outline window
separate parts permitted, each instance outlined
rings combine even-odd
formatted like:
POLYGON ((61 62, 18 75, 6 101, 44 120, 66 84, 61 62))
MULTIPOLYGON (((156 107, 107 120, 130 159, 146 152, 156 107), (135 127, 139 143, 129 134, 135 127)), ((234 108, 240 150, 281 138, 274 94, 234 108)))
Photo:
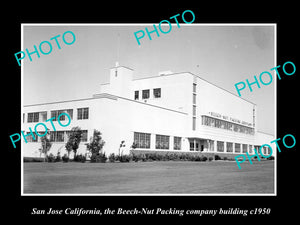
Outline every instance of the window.
POLYGON ((66 112, 70 117, 72 120, 73 118, 73 109, 67 109, 66 112))
POLYGON ((65 131, 50 131, 50 141, 53 142, 64 142, 64 137, 65 131))
POLYGON ((56 142, 64 142, 64 131, 56 131, 56 142))
POLYGON ((193 116, 196 116, 196 107, 197 106, 193 105, 193 116))
POLYGON ((224 152, 224 142, 220 141, 217 141, 217 151, 220 152, 224 152))
POLYGON ((150 94, 150 90, 149 89, 147 90, 143 90, 142 93, 142 99, 148 99, 150 94))
POLYGON ((34 113, 33 122, 39 122, 39 113, 34 113))
POLYGON ((34 112, 36 113, 28 113, 27 121, 28 123, 35 122, 39 122, 39 112, 34 112))
MULTIPOLYGON (((69 118, 73 119, 73 109, 64 109, 62 110, 55 110, 51 111, 51 118, 54 117, 56 118, 54 119, 53 120, 53 121, 57 121, 58 116, 63 113, 66 113, 71 117, 69 118)), ((65 120, 66 116, 65 115, 61 115, 60 117, 60 121, 61 121, 65 120)))
POLYGON ((226 143, 226 148, 227 152, 233 152, 233 143, 229 142, 226 143))
POLYGON ((190 151, 199 151, 199 144, 196 140, 195 142, 195 139, 191 139, 190 142, 190 151))
POLYGON ((33 122, 33 113, 28 113, 27 120, 28 123, 33 122))
POLYGON ((195 130, 196 130, 196 117, 193 117, 192 129, 195 130))
MULTIPOLYGON (((69 115, 72 120, 73 118, 73 109, 66 109, 64 110, 58 110, 57 112, 57 116, 58 116, 63 113, 65 113, 69 115)), ((60 121, 64 121, 66 118, 66 116, 65 115, 61 115, 60 117, 60 121)))
POLYGON ((242 153, 246 153, 247 151, 247 144, 242 144, 242 153))
POLYGON ((39 114, 40 120, 41 122, 45 122, 47 119, 47 112, 46 111, 44 112, 40 112, 39 114))
POLYGON ((254 130, 253 128, 240 125, 222 120, 217 119, 206 116, 202 116, 202 125, 204 125, 219 128, 233 131, 246 134, 254 135, 254 130))
POLYGON ((156 135, 156 149, 169 149, 169 136, 163 135, 156 135))
POLYGON ((56 117, 52 120, 54 121, 57 121, 58 113, 58 112, 56 109, 55 111, 51 111, 51 118, 54 117, 56 117))
POLYGON ((193 92, 196 93, 196 89, 197 85, 196 83, 193 83, 193 92))
POLYGON ((148 148, 149 150, 150 146, 150 134, 146 133, 142 133, 134 132, 134 143, 136 146, 136 148, 148 148))
POLYGON ((78 120, 82 120, 83 118, 83 110, 84 109, 81 108, 77 109, 77 118, 78 120))
POLYGON ((50 140, 51 142, 55 142, 55 137, 56 131, 50 131, 50 140))
MULTIPOLYGON (((28 123, 35 122, 43 122, 47 120, 47 113, 46 111, 44 112, 40 112, 28 113, 27 120, 28 123)), ((23 114, 23 119, 25 119, 25 114, 23 114)))
POLYGON ((271 153, 271 151, 269 147, 265 147, 267 151, 266 154, 266 155, 270 155, 271 153))
POLYGON ((267 147, 263 147, 263 154, 266 155, 267 153, 267 147))
POLYGON ((178 137, 174 136, 174 150, 181 150, 181 137, 178 137))
POLYGON ((252 153, 252 145, 249 145, 249 153, 252 153))
POLYGON ((88 119, 89 117, 89 108, 78 108, 77 111, 77 119, 79 120, 88 119))
MULTIPOLYGON (((70 136, 71 132, 70 130, 68 131, 50 131, 50 141, 53 142, 67 142, 70 136)), ((82 130, 82 133, 81 142, 87 142, 88 133, 87 130, 82 130)))
POLYGON ((35 132, 30 133, 32 132, 26 132, 26 141, 29 142, 37 142, 38 141, 38 137, 35 132), (34 135, 34 139, 32 135, 32 133, 34 135))
POLYGON ((50 131, 50 141, 53 142, 64 142, 64 131, 50 131))
POLYGON ((153 89, 153 94, 155 98, 160 98, 161 96, 161 88, 155 88, 157 89, 153 89))
POLYGON ((196 94, 193 94, 193 104, 196 104, 196 94))
MULTIPOLYGON (((63 113, 65 113, 65 111, 64 110, 60 110, 57 112, 57 116, 58 116, 63 113)), ((65 120, 65 115, 63 115, 65 114, 61 115, 59 119, 63 121, 65 120)))
POLYGON ((190 142, 190 151, 194 151, 194 142, 190 142))
POLYGON ((240 144, 236 143, 235 144, 235 152, 240 153, 241 149, 239 148, 241 147, 240 144))
POLYGON ((134 100, 138 100, 139 98, 139 91, 135 91, 134 96, 134 100))

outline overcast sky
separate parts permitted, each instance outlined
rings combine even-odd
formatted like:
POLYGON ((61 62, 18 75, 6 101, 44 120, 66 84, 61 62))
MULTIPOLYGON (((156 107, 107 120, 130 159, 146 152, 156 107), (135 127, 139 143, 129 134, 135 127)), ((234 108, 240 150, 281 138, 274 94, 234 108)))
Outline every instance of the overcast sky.
MULTIPOLYGON (((150 41, 147 36, 140 40, 142 45, 138 45, 133 33, 146 28, 153 30, 153 24, 143 24, 132 26, 116 25, 94 26, 84 25, 65 26, 51 25, 53 26, 39 24, 39 26, 23 25, 23 52, 27 47, 30 52, 34 50, 33 45, 39 46, 41 41, 51 41, 53 49, 49 55, 41 55, 39 59, 36 54, 32 54, 32 63, 27 57, 23 61, 23 101, 24 105, 82 98, 88 98, 99 92, 100 84, 109 81, 109 68, 114 67, 116 60, 121 65, 134 69, 134 78, 146 77, 157 75, 159 71, 171 70, 173 72, 191 72, 237 95, 234 84, 247 79, 254 81, 253 76, 269 70, 275 66, 274 41, 274 25, 263 26, 250 25, 244 26, 240 25, 220 26, 192 24, 188 25, 181 24, 179 29, 176 24, 172 24, 172 30, 167 34, 160 33, 160 38, 154 32, 150 41), (73 45, 65 45, 60 36, 58 40, 62 49, 57 48, 54 40, 49 39, 57 35, 61 35, 66 31, 72 31, 77 38, 73 45)), ((271 85, 265 86, 261 85, 260 89, 253 85, 253 93, 248 89, 241 92, 243 98, 257 104, 258 110, 258 130, 269 133, 274 134, 274 98, 274 80, 271 85)), ((71 38, 70 34, 65 37, 71 38)))

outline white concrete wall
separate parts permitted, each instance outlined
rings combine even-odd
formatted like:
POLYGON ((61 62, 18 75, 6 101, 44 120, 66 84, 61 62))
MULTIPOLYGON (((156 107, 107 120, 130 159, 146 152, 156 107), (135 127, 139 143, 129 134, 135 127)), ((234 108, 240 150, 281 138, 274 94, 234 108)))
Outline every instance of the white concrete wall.
POLYGON ((218 87, 199 78, 197 78, 197 107, 199 114, 208 114, 208 112, 216 112, 224 115, 242 120, 253 124, 253 110, 254 104, 244 100, 218 87))
POLYGON ((121 96, 127 98, 132 98, 132 94, 130 90, 131 90, 133 75, 133 70, 129 68, 120 66, 109 69, 111 70, 110 71, 110 78, 109 91, 108 93, 118 96, 121 96))
MULTIPOLYGON (((101 100, 101 104, 97 104, 95 108, 98 112, 105 109, 105 114, 100 114, 103 116, 97 118, 94 124, 103 124, 101 130, 103 130, 103 137, 106 142, 104 150, 110 153, 118 153, 119 146, 121 141, 125 141, 125 151, 129 152, 131 145, 133 144, 134 132, 140 132, 154 134, 152 135, 159 134, 183 137, 186 129, 186 122, 187 114, 165 109, 160 107, 156 107, 151 105, 122 98, 118 98, 114 99, 110 98, 105 98, 101 100)), ((150 147, 154 149, 155 145, 150 147)))
POLYGON ((174 74, 158 76, 148 78, 138 79, 133 81, 133 87, 131 91, 132 93, 132 100, 134 96, 134 91, 139 90, 139 101, 157 105, 180 111, 187 112, 189 111, 189 103, 192 99, 191 90, 192 86, 192 75, 185 73, 177 73, 179 74, 174 74), (142 100, 142 90, 147 90, 145 89, 150 89, 150 98, 146 100, 142 100), (161 88, 161 98, 154 98, 153 93, 153 88, 161 88))

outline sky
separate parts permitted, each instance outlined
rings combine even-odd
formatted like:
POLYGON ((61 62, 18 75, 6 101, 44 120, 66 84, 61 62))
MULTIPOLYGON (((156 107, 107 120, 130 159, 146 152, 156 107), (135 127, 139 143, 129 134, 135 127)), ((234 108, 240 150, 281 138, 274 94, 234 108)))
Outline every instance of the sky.
MULTIPOLYGON (((43 41, 49 41, 52 45, 52 52, 47 55, 40 54, 40 58, 35 54, 31 55, 32 61, 26 56, 22 63, 23 89, 23 101, 24 105, 85 98, 90 98, 94 94, 99 93, 101 83, 109 82, 109 69, 115 66, 117 60, 120 65, 128 67, 134 70, 134 78, 139 78, 158 75, 160 71, 170 70, 174 72, 191 72, 216 85, 238 95, 234 85, 247 79, 254 82, 254 75, 259 76, 261 72, 267 71, 276 66, 274 49, 275 44, 274 35, 275 29, 273 25, 244 25, 180 24, 180 28, 174 23, 170 32, 166 34, 160 33, 159 38, 155 33, 151 33, 152 41, 146 36, 140 40, 141 46, 137 43, 134 33, 147 27, 149 31, 153 30, 153 24, 120 25, 115 24, 89 25, 85 24, 77 25, 47 25, 39 24, 35 25, 23 24, 23 38, 22 51, 27 48, 30 52, 34 51, 34 45, 38 46, 43 41), (65 31, 71 31, 75 34, 76 40, 72 45, 66 45, 61 38, 65 31), (58 39, 61 49, 57 47, 55 41, 49 39, 60 34, 58 39)), ((258 87, 253 84, 253 93, 247 88, 240 92, 243 98, 256 104, 258 109, 257 121, 258 131, 274 134, 275 108, 275 78, 270 85, 258 87)), ((72 36, 68 34, 65 37, 68 42, 72 41, 72 36)), ((44 43, 43 48, 45 52, 49 50, 48 46, 44 43)), ((168 30, 168 26, 163 26, 164 31, 168 30)), ((277 76, 272 71, 273 79, 277 76)), ((269 81, 265 78, 265 82, 269 81)))

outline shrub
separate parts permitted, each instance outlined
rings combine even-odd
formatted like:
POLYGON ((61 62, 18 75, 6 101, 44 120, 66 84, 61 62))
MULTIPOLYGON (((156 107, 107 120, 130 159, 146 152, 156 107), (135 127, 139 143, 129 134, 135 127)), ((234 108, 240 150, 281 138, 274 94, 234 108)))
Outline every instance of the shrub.
POLYGON ((70 134, 67 143, 65 145, 66 150, 67 150, 68 154, 68 156, 71 151, 75 152, 74 153, 75 156, 76 154, 78 149, 83 135, 83 132, 80 127, 73 127, 70 132, 70 134))
POLYGON ((135 154, 133 154, 132 159, 134 162, 138 162, 140 158, 139 155, 135 154))
POLYGON ((88 150, 92 155, 95 154, 102 154, 101 151, 104 145, 105 145, 105 140, 104 142, 101 136, 102 135, 100 131, 96 130, 94 130, 93 137, 90 138, 90 143, 86 144, 88 150))
POLYGON ((193 161, 201 161, 201 157, 198 155, 195 156, 193 161))
POLYGON ((120 154, 119 156, 118 154, 114 156, 114 160, 118 162, 120 162, 120 154))
POLYGON ((91 158, 91 162, 101 163, 105 163, 107 159, 106 155, 104 154, 106 153, 96 153, 92 154, 91 158))
POLYGON ((147 160, 146 154, 140 154, 139 157, 140 159, 139 160, 143 161, 143 162, 147 160))
POLYGON ((23 160, 23 162, 44 162, 44 158, 32 157, 24 157, 23 160))
POLYGON ((185 161, 186 161, 188 157, 187 154, 180 154, 179 159, 185 161))
POLYGON ((210 161, 214 160, 212 159, 214 158, 210 156, 208 159, 210 161))
POLYGON ((86 161, 86 157, 84 155, 80 154, 81 155, 77 155, 74 157, 74 161, 76 162, 80 162, 84 163, 86 161))
POLYGON ((130 155, 121 155, 119 158, 120 162, 128 162, 132 161, 132 156, 130 155))
POLYGON ((266 159, 268 160, 274 160, 274 156, 271 156, 266 159))
POLYGON ((223 160, 228 160, 228 158, 226 157, 224 157, 223 160))
POLYGON ((62 161, 65 162, 69 162, 69 158, 67 154, 64 154, 62 158, 62 161))
POLYGON ((50 154, 46 156, 46 161, 49 162, 56 162, 56 158, 51 152, 50 154))
POLYGON ((162 159, 162 155, 155 153, 150 153, 148 157, 149 160, 152 161, 160 161, 162 159))
POLYGON ((144 157, 145 155, 144 160, 145 161, 153 161, 149 158, 151 158, 151 153, 145 153, 144 157))
POLYGON ((61 156, 58 154, 55 159, 55 162, 61 162, 62 160, 61 156))
POLYGON ((213 156, 215 157, 215 160, 221 160, 221 157, 218 155, 213 156))
POLYGON ((200 161, 207 161, 207 157, 205 156, 201 156, 200 159, 200 161))
POLYGON ((155 153, 154 156, 155 159, 159 161, 161 161, 163 159, 163 155, 155 153))
POLYGON ((116 157, 114 153, 111 153, 108 158, 109 160, 109 162, 115 162, 116 161, 116 157))

